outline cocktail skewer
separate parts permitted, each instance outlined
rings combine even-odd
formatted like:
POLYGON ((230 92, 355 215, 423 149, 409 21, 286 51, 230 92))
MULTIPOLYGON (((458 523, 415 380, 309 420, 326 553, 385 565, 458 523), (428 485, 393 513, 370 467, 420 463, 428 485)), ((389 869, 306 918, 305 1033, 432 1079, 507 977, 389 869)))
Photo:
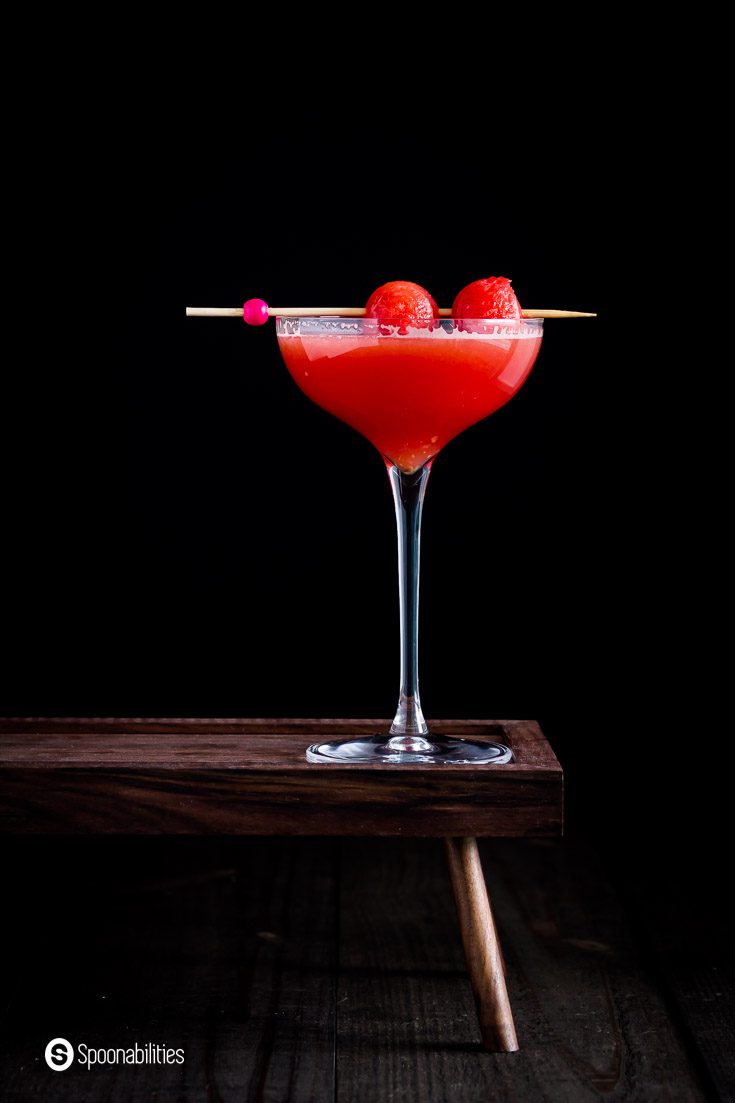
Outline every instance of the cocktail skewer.
MULTIPOLYGON (((270 307, 262 299, 251 299, 244 303, 242 307, 186 307, 186 317, 242 317, 249 325, 262 325, 271 317, 327 317, 331 316, 348 317, 364 317, 366 312, 364 307, 270 307)), ((565 318, 596 317, 596 313, 551 309, 523 309, 521 313, 524 318, 565 318)), ((452 311, 448 308, 443 308, 439 310, 440 317, 452 317, 452 311)))

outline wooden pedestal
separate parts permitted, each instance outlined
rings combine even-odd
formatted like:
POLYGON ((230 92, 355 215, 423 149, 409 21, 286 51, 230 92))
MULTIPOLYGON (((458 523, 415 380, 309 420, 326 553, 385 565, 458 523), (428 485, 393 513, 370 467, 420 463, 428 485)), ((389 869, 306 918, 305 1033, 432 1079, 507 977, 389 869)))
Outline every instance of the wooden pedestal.
POLYGON ((167 834, 435 836, 445 838, 451 879, 484 1043, 489 1050, 511 1051, 517 1049, 500 948, 477 850, 477 836, 555 836, 562 830, 562 770, 537 724, 532 721, 435 721, 432 733, 498 740, 512 747, 515 761, 503 766, 327 765, 306 763, 305 748, 316 740, 386 732, 388 720, 122 719, 24 718, 0 720, 0 832, 7 834, 167 834))

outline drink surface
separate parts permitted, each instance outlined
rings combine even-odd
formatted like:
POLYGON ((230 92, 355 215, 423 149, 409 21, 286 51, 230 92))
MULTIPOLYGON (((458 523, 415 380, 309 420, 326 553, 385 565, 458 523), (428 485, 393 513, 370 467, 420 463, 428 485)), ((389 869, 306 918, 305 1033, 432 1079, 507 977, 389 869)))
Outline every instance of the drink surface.
POLYGON ((330 332, 326 323, 300 324, 281 319, 277 336, 283 358, 295 382, 313 401, 359 431, 404 472, 414 471, 431 459, 457 434, 501 407, 519 390, 532 368, 541 343, 542 327, 537 323, 461 323, 444 323, 435 329, 407 330, 403 333, 382 331, 377 324, 352 323, 330 332))

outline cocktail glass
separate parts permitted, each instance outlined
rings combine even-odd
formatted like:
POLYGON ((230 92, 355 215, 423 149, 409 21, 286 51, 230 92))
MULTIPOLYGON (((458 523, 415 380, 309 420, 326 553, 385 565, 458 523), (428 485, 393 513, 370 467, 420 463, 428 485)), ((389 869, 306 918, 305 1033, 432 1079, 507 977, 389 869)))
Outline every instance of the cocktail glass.
POLYGON ((362 738, 321 742, 309 748, 306 759, 313 762, 370 763, 502 764, 513 759, 510 749, 499 743, 447 737, 429 732, 420 703, 418 672, 418 638, 420 527, 425 490, 434 458, 453 437, 505 404, 518 391, 530 372, 542 343, 542 320, 513 321, 441 319, 430 328, 386 325, 368 317, 278 317, 277 332, 281 354, 295 382, 313 401, 360 432, 377 447, 385 461, 395 502, 398 536, 400 623, 400 696, 390 732, 362 738))

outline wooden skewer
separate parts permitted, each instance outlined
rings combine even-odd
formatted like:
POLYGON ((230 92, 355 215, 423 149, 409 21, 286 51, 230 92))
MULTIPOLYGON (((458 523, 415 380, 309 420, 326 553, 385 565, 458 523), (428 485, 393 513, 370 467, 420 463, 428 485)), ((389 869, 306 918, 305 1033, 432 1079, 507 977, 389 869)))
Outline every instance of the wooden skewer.
MULTIPOLYGON (((268 317, 323 317, 327 316, 352 317, 361 317, 365 315, 365 307, 338 307, 284 308, 268 307, 268 317)), ((243 307, 186 307, 186 317, 243 317, 243 307)), ((596 317, 596 313, 550 309, 524 309, 521 314, 525 318, 565 318, 596 317)), ((443 308, 439 310, 440 317, 452 317, 451 309, 443 308)))
POLYGON ((552 318, 568 318, 597 317, 597 313, 549 309, 522 309, 521 313, 522 317, 531 319, 552 318))

